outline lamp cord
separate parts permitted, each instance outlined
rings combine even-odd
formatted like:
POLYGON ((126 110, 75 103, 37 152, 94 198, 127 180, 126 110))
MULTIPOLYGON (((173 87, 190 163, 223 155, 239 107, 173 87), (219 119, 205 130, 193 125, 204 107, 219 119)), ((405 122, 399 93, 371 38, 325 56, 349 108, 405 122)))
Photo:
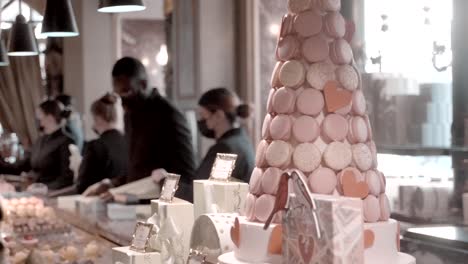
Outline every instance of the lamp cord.
POLYGON ((22 0, 19 0, 19 12, 22 16, 22 0))

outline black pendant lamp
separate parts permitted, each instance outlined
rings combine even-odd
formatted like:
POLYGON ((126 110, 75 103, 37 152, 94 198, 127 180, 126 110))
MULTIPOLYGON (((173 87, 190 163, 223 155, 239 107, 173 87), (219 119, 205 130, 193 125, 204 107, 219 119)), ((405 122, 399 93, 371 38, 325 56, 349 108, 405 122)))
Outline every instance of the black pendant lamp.
POLYGON ((20 13, 17 17, 11 29, 8 48, 8 56, 34 56, 39 54, 37 44, 33 30, 30 24, 27 23, 26 18, 22 14, 22 2, 23 1, 19 0, 19 7, 20 13))
POLYGON ((141 11, 146 9, 145 4, 144 6, 143 0, 100 0, 99 2, 99 6, 98 10, 99 12, 108 13, 121 13, 126 12, 141 11))
POLYGON ((4 42, 3 40, 0 40, 0 67, 7 66, 9 65, 9 61, 7 51, 5 47, 4 42))
POLYGON ((70 0, 47 0, 44 18, 42 26, 42 35, 49 37, 71 37, 78 36, 79 33, 72 5, 70 0))

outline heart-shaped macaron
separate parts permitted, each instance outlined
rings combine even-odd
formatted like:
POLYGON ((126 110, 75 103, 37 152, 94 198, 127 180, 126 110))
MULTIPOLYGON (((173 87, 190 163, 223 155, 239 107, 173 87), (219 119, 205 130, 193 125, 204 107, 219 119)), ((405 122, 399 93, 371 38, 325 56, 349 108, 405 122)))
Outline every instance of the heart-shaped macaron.
POLYGON ((282 252, 282 236, 283 232, 282 225, 278 225, 276 226, 275 226, 270 236, 269 244, 268 248, 268 252, 271 254, 276 255, 280 255, 282 252))
POLYGON ((324 92, 326 105, 329 112, 334 112, 342 108, 347 106, 351 103, 352 99, 352 93, 349 91, 339 87, 339 83, 336 81, 331 81, 327 82, 324 88, 324 92))
POLYGON ((365 230, 364 233, 364 243, 365 249, 371 248, 373 246, 375 238, 374 232, 371 230, 365 230))
POLYGON ((233 228, 232 226, 230 231, 231 237, 231 239, 236 246, 238 248, 239 248, 240 242, 240 226, 238 218, 237 219, 236 217, 233 228))
POLYGON ((360 198, 363 199, 368 196, 369 192, 369 188, 366 182, 364 181, 357 181, 355 176, 353 172, 348 170, 344 172, 344 173, 341 180, 343 192, 345 196, 350 197, 360 198))

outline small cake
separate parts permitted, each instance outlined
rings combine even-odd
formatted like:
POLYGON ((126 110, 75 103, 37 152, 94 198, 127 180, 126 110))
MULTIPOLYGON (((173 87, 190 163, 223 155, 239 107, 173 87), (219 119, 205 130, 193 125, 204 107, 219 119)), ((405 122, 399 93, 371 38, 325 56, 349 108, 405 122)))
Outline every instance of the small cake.
POLYGON ((85 246, 84 251, 84 255, 86 258, 93 259, 97 258, 99 255, 99 247, 96 241, 92 241, 85 246))

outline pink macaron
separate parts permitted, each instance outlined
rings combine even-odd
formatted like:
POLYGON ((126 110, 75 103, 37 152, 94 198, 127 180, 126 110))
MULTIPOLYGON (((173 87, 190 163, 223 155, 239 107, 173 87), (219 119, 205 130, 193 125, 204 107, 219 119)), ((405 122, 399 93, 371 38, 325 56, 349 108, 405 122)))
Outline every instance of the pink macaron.
POLYGON ((327 36, 333 38, 343 38, 346 32, 346 24, 345 20, 342 15, 338 12, 330 12, 325 16, 324 21, 324 31, 327 36))
POLYGON ((329 48, 330 54, 330 59, 336 64, 341 65, 345 64, 349 64, 353 58, 353 53, 351 47, 348 42, 343 39, 338 39, 331 43, 329 48))
POLYGON ((325 102, 323 94, 319 91, 315 89, 310 88, 306 88, 297 96, 297 100, 296 104, 297 110, 301 113, 305 115, 315 116, 319 114, 323 109, 325 104, 325 102))
POLYGON ((363 93, 361 90, 358 90, 354 91, 352 99, 352 108, 354 114, 363 116, 366 112, 366 101, 363 93))
POLYGON ((377 222, 380 218, 381 214, 380 210, 380 206, 379 199, 372 195, 368 195, 363 201, 364 221, 367 222, 372 223, 377 222))
POLYGON ((262 168, 266 166, 267 165, 266 158, 266 152, 269 145, 267 141, 265 140, 261 140, 257 147, 256 154, 256 166, 260 168, 262 168))
POLYGON ((262 184, 262 189, 264 193, 274 195, 277 193, 278 188, 281 177, 283 171, 277 168, 271 167, 264 171, 261 186, 262 184))
POLYGON ((314 88, 322 91, 326 83, 335 79, 335 66, 332 64, 328 62, 319 62, 311 65, 308 70, 306 78, 308 83, 314 88))
POLYGON ((358 144, 352 145, 352 154, 353 160, 356 165, 361 171, 365 171, 369 170, 372 166, 373 163, 372 154, 369 148, 366 144, 360 143, 358 144))
POLYGON ((287 14, 283 16, 281 25, 280 30, 280 37, 284 37, 292 33, 293 31, 293 25, 295 16, 291 14, 287 14))
POLYGON ((332 12, 336 12, 340 10, 341 8, 341 1, 339 0, 317 0, 317 3, 323 11, 332 12))
POLYGON ((308 116, 304 115, 297 118, 295 119, 292 130, 292 133, 294 137, 297 141, 301 143, 306 142, 313 142, 316 140, 320 133, 320 129, 318 124, 315 118, 308 116))
POLYGON ((373 134, 371 125, 370 120, 368 115, 364 115, 364 119, 365 119, 368 131, 368 134, 369 140, 373 140, 373 134))
POLYGON ((272 113, 274 112, 273 103, 273 99, 276 92, 276 89, 270 89, 269 95, 267 101, 267 111, 268 113, 272 113))
POLYGON ((321 162, 321 153, 319 149, 315 145, 311 143, 303 143, 298 145, 297 145, 294 151, 293 156, 293 161, 295 166, 300 170, 305 173, 311 172, 319 166, 321 162))
POLYGON ((384 174, 382 172, 378 171, 376 172, 378 173, 381 184, 382 190, 381 188, 381 193, 385 193, 386 185, 386 178, 384 174))
POLYGON ((266 221, 273 210, 275 201, 275 196, 267 194, 264 194, 256 199, 255 206, 255 215, 256 219, 262 222, 266 221))
POLYGON ((290 60, 294 58, 298 52, 300 47, 300 44, 297 38, 293 35, 289 35, 285 37, 280 39, 277 45, 276 52, 276 56, 278 60, 282 61, 286 61, 290 60))
POLYGON ((288 115, 276 115, 272 120, 270 124, 269 133, 272 139, 275 140, 289 140, 290 136, 291 136, 292 124, 292 118, 288 115))
POLYGON ((339 114, 343 116, 344 116, 348 115, 351 111, 352 107, 352 102, 350 102, 350 103, 343 107, 335 111, 335 113, 339 114))
POLYGON ((336 75, 339 82, 341 83, 342 87, 350 91, 354 91, 358 89, 359 85, 359 74, 356 69, 352 66, 350 65, 343 65, 339 67, 338 67, 336 71, 336 75))
POLYGON ((262 127, 262 139, 271 139, 270 133, 269 133, 271 121, 272 120, 272 116, 269 114, 267 114, 264 119, 262 127))
POLYGON ((368 133, 367 126, 365 121, 362 117, 356 116, 349 118, 349 127, 348 140, 351 144, 362 143, 366 142, 368 138, 368 133))
POLYGON ((270 166, 281 168, 290 164, 292 152, 292 148, 290 144, 284 141, 278 140, 274 140, 268 147, 265 154, 265 158, 270 166))
POLYGON ((341 141, 345 139, 347 134, 348 134, 348 121, 342 116, 338 114, 330 114, 325 117, 325 118, 321 125, 321 131, 324 139, 329 142, 334 141, 341 141))
POLYGON ((373 168, 377 168, 378 164, 377 155, 377 148, 375 142, 371 140, 372 141, 370 141, 366 143, 369 148, 371 151, 373 160, 373 164, 372 166, 373 168))
POLYGON ((250 193, 252 193, 256 195, 258 195, 262 194, 262 188, 261 184, 263 175, 263 170, 258 168, 255 168, 252 173, 249 184, 249 189, 250 193))
POLYGON ((382 194, 379 196, 380 212, 380 219, 381 221, 385 221, 389 220, 391 214, 390 203, 388 198, 386 194, 382 194))
POLYGON ((295 102, 296 98, 296 93, 292 89, 284 87, 282 87, 276 91, 273 97, 272 104, 273 111, 279 114, 287 114, 291 113, 294 109, 295 102))
POLYGON ((283 86, 280 81, 279 78, 279 72, 283 64, 283 62, 277 62, 275 65, 274 69, 272 73, 271 80, 271 87, 275 88, 279 88, 283 86))
POLYGON ((342 170, 348 166, 352 161, 353 156, 350 144, 339 142, 331 142, 327 147, 324 153, 323 157, 326 165, 330 168, 336 171, 342 170))
POLYGON ((365 181, 365 177, 357 168, 353 167, 347 167, 338 173, 337 177, 338 179, 337 189, 340 193, 340 194, 344 195, 343 188, 343 174, 351 172, 354 177, 357 183, 358 182, 365 181))
POLYGON ((250 193, 247 196, 245 201, 244 214, 249 221, 254 221, 255 219, 255 210, 256 196, 250 193))
POLYGON ((309 11, 302 12, 297 15, 294 21, 294 29, 297 34, 302 37, 310 37, 315 35, 321 32, 322 28, 322 16, 316 12, 312 10, 307 10, 309 11))
POLYGON ((297 88, 303 84, 305 80, 306 71, 304 66, 300 61, 294 60, 289 60, 291 61, 286 61, 282 66, 279 73, 279 79, 282 84, 286 87, 293 88, 297 88))
POLYGON ((366 182, 369 188, 369 193, 377 197, 380 195, 381 191, 381 181, 379 176, 374 170, 370 170, 365 173, 366 182))
POLYGON ((320 194, 324 194, 328 195, 333 193, 334 192, 337 185, 337 177, 334 171, 328 168, 324 167, 319 167, 310 175, 308 181, 310 189, 311 187, 312 192, 320 194))
POLYGON ((287 4, 289 12, 293 14, 297 14, 306 10, 310 8, 312 0, 288 0, 287 4))
POLYGON ((321 34, 307 38, 303 43, 302 48, 302 53, 305 59, 310 63, 320 62, 325 60, 328 58, 329 50, 329 46, 327 41, 321 34))

